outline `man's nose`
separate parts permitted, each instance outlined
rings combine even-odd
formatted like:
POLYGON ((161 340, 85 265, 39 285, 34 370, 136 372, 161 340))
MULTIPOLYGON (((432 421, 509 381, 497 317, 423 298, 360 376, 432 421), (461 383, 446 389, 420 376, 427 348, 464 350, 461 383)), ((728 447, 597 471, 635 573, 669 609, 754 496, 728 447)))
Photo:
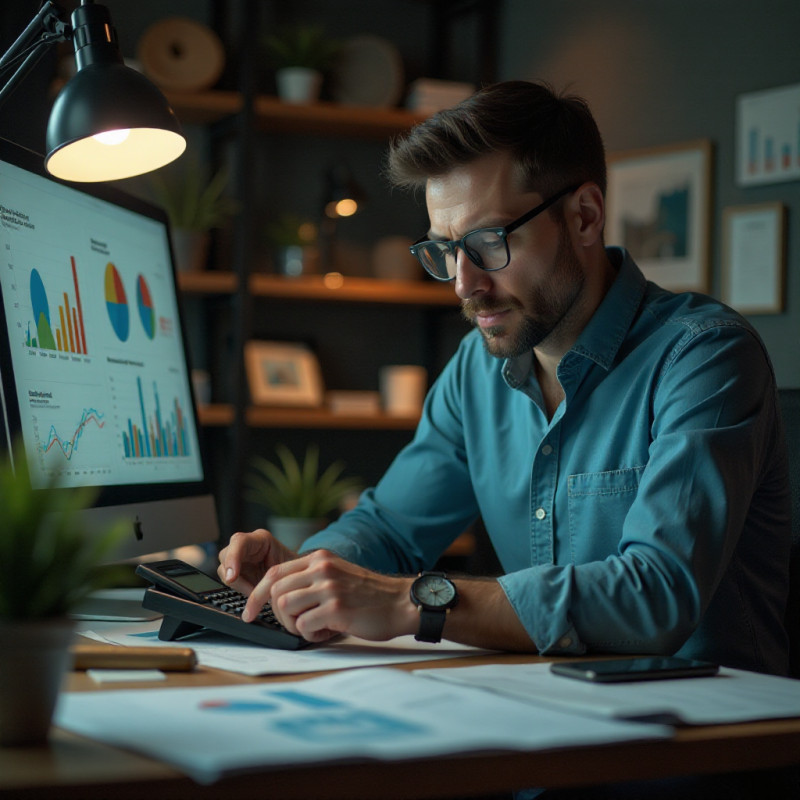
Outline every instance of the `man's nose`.
POLYGON ((491 283, 491 278, 488 272, 480 268, 465 254, 461 248, 456 248, 456 267, 455 290, 457 295, 460 299, 465 300, 477 294, 487 291, 491 283))

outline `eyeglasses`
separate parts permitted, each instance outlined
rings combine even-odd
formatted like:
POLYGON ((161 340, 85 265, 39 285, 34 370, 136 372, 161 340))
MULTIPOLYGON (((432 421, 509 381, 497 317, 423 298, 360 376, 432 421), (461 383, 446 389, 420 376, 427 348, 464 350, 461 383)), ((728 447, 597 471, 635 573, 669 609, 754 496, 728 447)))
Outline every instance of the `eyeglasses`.
POLYGON ((450 281, 456 277, 456 249, 460 248, 473 264, 485 271, 497 271, 507 266, 510 261, 510 252, 507 238, 509 234, 546 210, 562 197, 577 190, 581 184, 577 184, 563 189, 506 226, 481 228, 468 232, 460 240, 442 241, 419 240, 409 247, 411 252, 431 276, 440 281, 450 281))

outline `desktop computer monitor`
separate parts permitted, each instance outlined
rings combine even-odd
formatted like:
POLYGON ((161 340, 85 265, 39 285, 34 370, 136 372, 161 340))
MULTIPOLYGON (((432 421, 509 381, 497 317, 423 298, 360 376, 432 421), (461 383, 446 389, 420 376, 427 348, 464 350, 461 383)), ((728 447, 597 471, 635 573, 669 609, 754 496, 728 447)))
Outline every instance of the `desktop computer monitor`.
POLYGON ((216 508, 205 472, 179 305, 166 215, 158 208, 106 186, 68 185, 45 175, 41 156, 0 139, 0 399, 2 414, 0 439, 8 448, 21 435, 28 464, 15 464, 15 469, 28 469, 33 489, 44 487, 52 475, 59 474, 61 491, 87 485, 99 488, 96 503, 85 512, 87 536, 110 520, 126 519, 129 532, 109 560, 115 562, 218 539, 216 508))

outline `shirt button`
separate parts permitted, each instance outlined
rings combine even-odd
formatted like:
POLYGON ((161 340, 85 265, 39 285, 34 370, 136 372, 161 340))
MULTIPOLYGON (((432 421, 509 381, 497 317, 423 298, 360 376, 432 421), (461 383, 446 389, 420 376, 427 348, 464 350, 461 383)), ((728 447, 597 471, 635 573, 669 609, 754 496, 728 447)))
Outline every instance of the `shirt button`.
POLYGON ((566 649, 572 645, 572 641, 571 637, 565 636, 559 640, 559 647, 566 649))
POLYGON ((541 451, 543 455, 547 456, 551 454, 553 451, 553 447, 548 444, 547 444, 543 446, 541 451))
POLYGON ((536 509, 534 513, 537 520, 543 520, 546 516, 546 512, 544 509, 540 507, 540 508, 536 509))

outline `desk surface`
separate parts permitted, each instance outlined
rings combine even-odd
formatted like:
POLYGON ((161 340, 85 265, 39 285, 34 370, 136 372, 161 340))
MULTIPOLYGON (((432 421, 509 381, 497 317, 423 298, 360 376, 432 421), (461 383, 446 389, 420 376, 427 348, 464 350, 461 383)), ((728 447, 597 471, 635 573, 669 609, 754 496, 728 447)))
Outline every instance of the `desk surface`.
MULTIPOLYGON (((517 753, 483 754, 397 762, 368 762, 274 769, 228 778, 209 786, 199 786, 172 768, 154 760, 54 729, 47 746, 32 748, 0 748, 0 796, 91 800, 95 798, 191 798, 195 800, 225 796, 243 800, 250 798, 335 800, 432 798, 498 792, 526 786, 576 786, 618 781, 778 767, 800 763, 800 718, 785 720, 679 729, 673 739, 517 753)), ((203 686, 287 680, 283 678, 256 679, 201 667, 191 674, 172 673, 162 686, 203 686)), ((467 666, 479 663, 516 663, 546 660, 533 656, 503 655, 489 657, 471 657, 403 666, 407 669, 420 667, 467 666)), ((84 673, 74 672, 67 677, 67 691, 106 691, 110 687, 98 687, 84 673)), ((124 688, 153 688, 153 684, 123 684, 124 688)))

